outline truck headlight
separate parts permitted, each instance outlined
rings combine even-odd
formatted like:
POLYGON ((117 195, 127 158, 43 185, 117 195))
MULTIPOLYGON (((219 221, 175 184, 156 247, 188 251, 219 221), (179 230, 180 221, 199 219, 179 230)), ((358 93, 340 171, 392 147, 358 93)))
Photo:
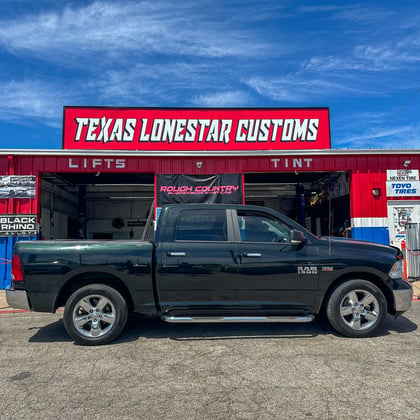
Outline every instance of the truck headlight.
POLYGON ((390 278, 394 279, 398 279, 403 277, 403 260, 400 260, 396 261, 388 274, 390 278))

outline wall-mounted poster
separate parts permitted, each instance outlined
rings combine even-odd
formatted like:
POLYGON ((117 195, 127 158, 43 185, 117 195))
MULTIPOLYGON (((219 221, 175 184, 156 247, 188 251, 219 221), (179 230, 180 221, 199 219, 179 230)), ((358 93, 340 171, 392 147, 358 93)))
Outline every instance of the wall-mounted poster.
POLYGON ((34 198, 36 194, 36 177, 33 175, 27 175, 23 176, 19 175, 9 175, 7 176, 0 176, 0 199, 9 198, 34 198))
POLYGON ((207 203, 236 204, 242 204, 243 200, 243 187, 241 174, 196 175, 169 175, 159 174, 157 177, 156 190, 157 188, 157 207, 168 204, 184 204, 207 203))
POLYGON ((39 234, 39 227, 36 214, 8 214, 6 215, 0 215, 0 237, 9 236, 31 236, 39 234))
POLYGON ((420 223, 420 202, 412 200, 408 201, 388 201, 388 220, 390 240, 390 244, 396 246, 401 247, 401 241, 406 239, 406 231, 407 225, 420 223))

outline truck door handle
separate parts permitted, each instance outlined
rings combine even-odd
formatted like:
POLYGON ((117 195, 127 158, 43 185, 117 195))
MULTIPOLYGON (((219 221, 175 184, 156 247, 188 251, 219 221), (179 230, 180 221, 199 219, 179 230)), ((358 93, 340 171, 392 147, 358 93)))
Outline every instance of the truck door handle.
POLYGON ((257 252, 245 252, 243 253, 244 257, 249 257, 253 258, 251 257, 257 258, 262 257, 262 254, 257 252))
POLYGON ((184 257, 186 256, 186 252, 180 252, 168 251, 167 254, 168 256, 179 257, 184 257))

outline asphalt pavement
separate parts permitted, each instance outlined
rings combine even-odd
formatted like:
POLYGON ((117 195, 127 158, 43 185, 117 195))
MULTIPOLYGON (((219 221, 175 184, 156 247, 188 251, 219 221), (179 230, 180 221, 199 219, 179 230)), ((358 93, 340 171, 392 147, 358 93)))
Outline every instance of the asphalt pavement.
POLYGON ((107 346, 89 347, 75 345, 68 337, 63 326, 62 314, 24 313, 3 313, 0 317, 0 419, 59 419, 63 418, 96 419, 169 419, 173 420, 220 419, 361 419, 399 420, 420 418, 420 410, 417 397, 419 388, 418 369, 420 342, 420 302, 413 302, 412 308, 398 319, 388 316, 383 330, 375 337, 364 339, 349 339, 337 335, 323 319, 307 324, 170 324, 133 315, 129 317, 127 328, 115 342, 107 346))

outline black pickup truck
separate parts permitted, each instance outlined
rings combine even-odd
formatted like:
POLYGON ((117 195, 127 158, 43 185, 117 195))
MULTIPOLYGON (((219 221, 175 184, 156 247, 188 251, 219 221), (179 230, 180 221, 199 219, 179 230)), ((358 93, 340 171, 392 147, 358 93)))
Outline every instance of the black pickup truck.
POLYGON ((12 288, 6 291, 7 300, 12 307, 52 313, 64 305, 64 325, 69 335, 79 344, 95 345, 109 343, 123 331, 129 311, 156 316, 167 322, 309 322, 323 310, 336 331, 348 337, 366 337, 375 334, 382 327, 387 313, 397 316, 410 308, 413 292, 411 286, 402 279, 402 254, 397 248, 347 239, 318 238, 285 216, 267 208, 237 205, 188 205, 165 206, 160 213, 154 241, 33 241, 16 243, 12 262, 12 288))

